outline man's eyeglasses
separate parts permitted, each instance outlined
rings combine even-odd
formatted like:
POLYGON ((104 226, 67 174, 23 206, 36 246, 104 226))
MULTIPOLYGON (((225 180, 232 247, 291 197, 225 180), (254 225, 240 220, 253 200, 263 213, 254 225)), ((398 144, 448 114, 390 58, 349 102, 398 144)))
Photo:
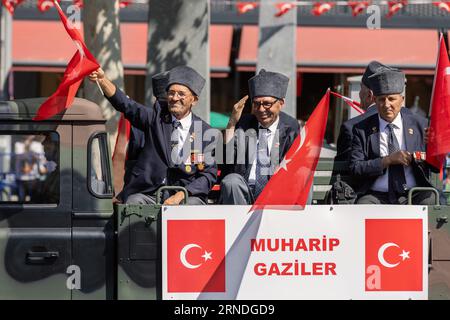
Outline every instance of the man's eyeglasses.
POLYGON ((260 106, 263 106, 264 109, 269 109, 280 99, 276 99, 273 101, 253 101, 252 104, 253 108, 258 109, 259 109, 260 106))
POLYGON ((191 95, 188 93, 187 93, 180 91, 175 91, 171 90, 167 92, 167 96, 168 98, 172 98, 176 96, 174 95, 178 95, 178 97, 182 100, 186 98, 191 95))

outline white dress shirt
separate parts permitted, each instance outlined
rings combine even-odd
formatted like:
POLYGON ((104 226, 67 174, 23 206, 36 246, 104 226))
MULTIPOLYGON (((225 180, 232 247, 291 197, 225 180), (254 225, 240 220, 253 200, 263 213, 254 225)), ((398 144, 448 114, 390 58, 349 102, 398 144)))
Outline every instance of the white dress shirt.
MULTIPOLYGON (((390 123, 383 119, 378 115, 379 120, 380 140, 380 156, 384 157, 389 155, 388 148, 388 136, 389 130, 386 126, 390 123)), ((403 124, 401 114, 399 112, 397 116, 392 123, 394 126, 394 134, 399 144, 401 150, 406 150, 406 146, 403 131, 403 124)), ((388 192, 388 176, 389 170, 386 170, 385 174, 376 179, 374 183, 371 188, 372 190, 380 192, 388 192)), ((414 176, 413 171, 411 166, 404 166, 404 169, 407 187, 409 189, 416 186, 416 181, 414 176)))
MULTIPOLYGON (((178 149, 178 153, 180 153, 181 149, 182 149, 185 142, 189 133, 190 128, 192 124, 192 113, 190 112, 187 116, 180 120, 177 120, 182 124, 177 128, 178 138, 178 146, 177 144, 178 149)), ((172 115, 172 123, 174 123, 177 119, 172 115)))
MULTIPOLYGON (((267 138, 267 142, 269 150, 269 158, 270 156, 273 142, 278 125, 279 121, 279 116, 274 123, 268 128, 266 130, 267 138)), ((255 154, 255 158, 252 164, 251 170, 249 176, 248 184, 250 185, 254 185, 255 184, 256 176, 256 164, 257 158, 255 154)), ((258 134, 258 138, 257 143, 259 143, 259 131, 258 134)), ((259 125, 259 130, 261 127, 261 125, 259 125)))

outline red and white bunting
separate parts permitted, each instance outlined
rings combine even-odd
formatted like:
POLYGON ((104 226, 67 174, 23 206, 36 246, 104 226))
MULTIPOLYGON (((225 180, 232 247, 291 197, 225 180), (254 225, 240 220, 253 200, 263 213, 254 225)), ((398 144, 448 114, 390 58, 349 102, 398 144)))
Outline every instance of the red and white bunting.
POLYGON ((351 8, 352 12, 352 16, 354 16, 354 17, 364 12, 365 9, 370 5, 370 1, 348 1, 348 4, 351 8))
POLYGON ((294 3, 288 2, 285 2, 281 3, 276 3, 275 6, 277 8, 277 12, 275 15, 276 17, 280 17, 285 14, 290 10, 296 7, 296 4, 294 3))
POLYGON ((313 8, 311 12, 312 14, 316 16, 320 16, 325 13, 332 9, 335 5, 335 3, 329 2, 324 2, 322 3, 318 2, 313 4, 313 8))
POLYGON ((390 18, 395 15, 398 11, 405 7, 408 3, 408 1, 406 0, 402 0, 398 1, 388 1, 388 12, 386 16, 386 18, 390 18))
POLYGON ((239 14, 243 14, 249 11, 253 10, 258 7, 258 3, 256 2, 240 2, 236 4, 236 7, 239 14))
POLYGON ((450 12, 450 1, 438 1, 431 3, 436 6, 440 9, 447 12, 450 12))

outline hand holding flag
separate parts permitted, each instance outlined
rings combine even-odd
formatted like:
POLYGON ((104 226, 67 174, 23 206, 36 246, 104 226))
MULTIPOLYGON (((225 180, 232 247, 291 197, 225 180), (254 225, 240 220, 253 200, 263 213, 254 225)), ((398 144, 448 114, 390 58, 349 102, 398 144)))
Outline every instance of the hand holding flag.
POLYGON ((328 90, 314 110, 301 132, 294 141, 289 150, 280 164, 278 169, 268 182, 256 200, 250 211, 261 209, 285 209, 289 210, 298 209, 303 209, 306 204, 311 187, 313 182, 314 174, 319 158, 323 142, 329 110, 329 100, 330 90, 328 90), (286 193, 286 186, 288 186, 290 191, 286 193))

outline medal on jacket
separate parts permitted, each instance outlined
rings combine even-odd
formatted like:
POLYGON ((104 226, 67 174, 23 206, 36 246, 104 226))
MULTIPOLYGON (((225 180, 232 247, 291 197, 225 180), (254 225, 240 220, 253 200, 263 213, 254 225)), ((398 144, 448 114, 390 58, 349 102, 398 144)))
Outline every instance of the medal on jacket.
POLYGON ((185 167, 185 171, 188 173, 189 173, 193 170, 192 169, 190 165, 186 165, 185 167))
POLYGON ((427 160, 426 159, 426 152, 416 151, 414 152, 413 153, 413 158, 417 161, 419 162, 427 160))
POLYGON ((197 169, 200 171, 204 170, 205 166, 204 161, 204 154, 200 153, 197 156, 197 169))

